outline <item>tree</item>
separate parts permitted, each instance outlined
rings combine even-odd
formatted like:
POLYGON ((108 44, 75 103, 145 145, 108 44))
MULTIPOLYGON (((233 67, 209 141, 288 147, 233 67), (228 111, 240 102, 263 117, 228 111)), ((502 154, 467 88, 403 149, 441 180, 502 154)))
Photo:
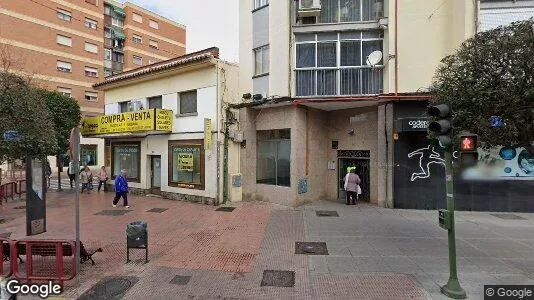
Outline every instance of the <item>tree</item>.
POLYGON ((56 133, 57 145, 57 152, 48 152, 49 155, 65 154, 67 152, 68 144, 68 139, 72 128, 77 126, 80 123, 81 117, 80 107, 77 101, 73 98, 62 94, 56 91, 52 91, 44 89, 38 89, 38 91, 44 99, 53 121, 56 133))
POLYGON ((2 138, 0 140, 0 161, 12 161, 15 159, 22 159, 28 156, 44 159, 47 154, 57 152, 57 140, 49 137, 54 137, 56 133, 53 120, 46 105, 45 100, 39 92, 29 84, 25 78, 11 73, 0 71, 0 134, 10 131, 15 131, 20 137, 14 141, 7 141, 2 138))
POLYGON ((457 134, 463 131, 478 134, 482 149, 498 146, 508 146, 532 148, 534 139, 534 19, 525 21, 517 22, 491 30, 479 33, 462 44, 457 52, 444 58, 438 68, 430 90, 436 102, 449 104, 453 110, 453 123, 457 134), (490 122, 492 116, 500 116, 506 125, 499 128, 490 128, 490 122))

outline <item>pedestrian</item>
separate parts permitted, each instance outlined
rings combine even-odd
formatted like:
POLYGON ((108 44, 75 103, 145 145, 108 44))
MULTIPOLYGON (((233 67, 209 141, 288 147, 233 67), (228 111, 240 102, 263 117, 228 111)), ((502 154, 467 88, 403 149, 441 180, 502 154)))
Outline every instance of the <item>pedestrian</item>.
POLYGON ((47 160, 45 163, 45 174, 47 182, 47 188, 50 188, 51 177, 52 171, 49 161, 47 160))
POLYGON ((76 175, 74 169, 74 164, 71 160, 71 162, 69 162, 69 168, 68 166, 67 172, 70 182, 70 187, 73 188, 73 182, 75 181, 76 175))
POLYGON ((106 170, 105 166, 102 166, 98 176, 99 178, 98 193, 103 185, 104 187, 104 191, 106 191, 106 185, 107 181, 109 178, 108 174, 106 170))
POLYGON ((85 188, 86 191, 87 189, 87 193, 90 193, 90 189, 92 189, 92 185, 93 175, 88 166, 84 166, 83 170, 80 174, 80 179, 82 183, 82 186, 81 193, 83 193, 85 188))
POLYGON ((118 202, 121 197, 123 198, 123 204, 125 208, 129 208, 127 197, 128 191, 128 184, 126 176, 126 170, 122 169, 124 170, 121 170, 119 175, 116 176, 115 181, 115 189, 116 195, 112 204, 115 208, 118 202))
POLYGON ((352 205, 354 205, 358 194, 361 194, 361 190, 359 186, 361 182, 360 178, 356 173, 356 168, 352 167, 345 177, 345 182, 344 187, 346 191, 346 205, 350 205, 352 200, 352 205))

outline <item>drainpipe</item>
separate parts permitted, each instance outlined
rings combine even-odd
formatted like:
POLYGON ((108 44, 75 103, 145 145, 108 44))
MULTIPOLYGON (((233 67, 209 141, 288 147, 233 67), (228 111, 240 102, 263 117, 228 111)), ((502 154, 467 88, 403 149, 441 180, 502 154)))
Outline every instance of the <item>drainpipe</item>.
POLYGON ((225 109, 224 132, 224 141, 223 168, 223 204, 227 204, 226 203, 228 199, 228 142, 229 128, 229 124, 228 120, 229 120, 230 107, 229 106, 225 109))
POLYGON ((398 78, 399 80, 398 69, 398 0, 395 0, 395 96, 398 96, 398 78))
POLYGON ((385 161, 386 165, 386 185, 385 192, 386 190, 385 201, 385 206, 387 209, 388 205, 388 198, 389 174, 389 144, 388 140, 387 123, 387 109, 389 102, 386 102, 384 106, 384 124, 385 142, 386 150, 385 148, 386 159, 385 161))
POLYGON ((219 60, 217 60, 216 66, 217 88, 216 86, 217 102, 217 121, 216 119, 217 125, 217 157, 216 161, 217 167, 217 182, 216 187, 217 185, 216 194, 216 202, 217 206, 219 204, 220 194, 220 128, 219 130, 220 122, 220 114, 221 114, 219 87, 220 84, 219 79, 219 60))

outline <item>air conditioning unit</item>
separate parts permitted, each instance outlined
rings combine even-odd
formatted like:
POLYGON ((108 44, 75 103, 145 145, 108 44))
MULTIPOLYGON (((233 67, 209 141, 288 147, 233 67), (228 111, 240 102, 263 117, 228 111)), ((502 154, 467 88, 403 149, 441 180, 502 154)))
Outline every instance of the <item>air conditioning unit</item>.
POLYGON ((298 15, 300 18, 307 17, 315 17, 320 15, 321 9, 321 4, 320 0, 300 0, 299 3, 298 11, 298 15))

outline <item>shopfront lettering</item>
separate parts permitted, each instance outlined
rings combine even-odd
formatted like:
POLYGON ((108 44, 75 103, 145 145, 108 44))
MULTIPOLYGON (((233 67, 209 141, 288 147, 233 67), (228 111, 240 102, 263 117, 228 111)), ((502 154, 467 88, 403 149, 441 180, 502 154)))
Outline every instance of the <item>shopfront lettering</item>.
POLYGON ((413 129, 426 129, 428 126, 428 121, 424 120, 412 120, 408 122, 408 125, 413 129))

